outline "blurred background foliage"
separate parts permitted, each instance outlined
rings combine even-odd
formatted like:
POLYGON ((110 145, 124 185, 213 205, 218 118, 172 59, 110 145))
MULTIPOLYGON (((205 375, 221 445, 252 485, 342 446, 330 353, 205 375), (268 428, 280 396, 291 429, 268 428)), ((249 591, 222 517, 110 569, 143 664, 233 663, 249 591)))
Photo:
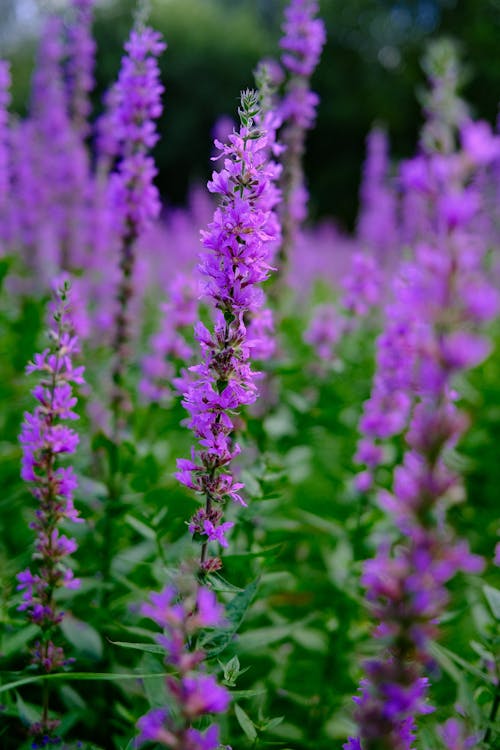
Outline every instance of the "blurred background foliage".
MULTIPOLYGON (((422 118, 417 94, 425 79, 419 63, 428 40, 445 34, 459 40, 468 73, 463 92, 476 116, 495 121, 500 90, 500 57, 497 46, 500 35, 500 0, 320 0, 320 12, 327 26, 328 40, 312 86, 321 96, 317 127, 309 136, 306 169, 311 191, 312 218, 333 214, 344 227, 352 227, 356 213, 357 197, 366 133, 375 122, 387 126, 395 160, 413 153, 422 118)), ((169 203, 182 204, 190 185, 209 176, 212 132, 215 121, 221 114, 234 114, 240 89, 252 84, 252 71, 261 57, 276 55, 284 4, 283 0, 150 0, 152 23, 163 32, 169 47, 162 60, 163 78, 166 87, 164 116, 161 125, 162 139, 156 150, 161 192, 169 203)), ((0 0, 0 51, 14 62, 14 109, 23 113, 29 99, 29 84, 33 63, 37 22, 50 7, 64 7, 65 0, 0 0)), ((123 45, 137 6, 136 0, 98 0, 95 28, 98 50, 95 112, 99 112, 102 94, 117 74, 123 45)))

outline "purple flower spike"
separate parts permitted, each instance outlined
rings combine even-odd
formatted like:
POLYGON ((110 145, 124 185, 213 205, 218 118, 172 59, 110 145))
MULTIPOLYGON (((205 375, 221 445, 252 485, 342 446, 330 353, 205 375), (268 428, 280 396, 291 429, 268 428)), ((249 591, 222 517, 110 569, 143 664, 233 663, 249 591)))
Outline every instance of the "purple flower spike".
MULTIPOLYGON (((259 327, 253 325, 253 335, 247 331, 247 320, 260 311, 264 296, 258 285, 269 277, 271 250, 279 238, 279 228, 273 210, 277 197, 275 182, 280 170, 269 158, 268 141, 264 130, 254 124, 260 113, 260 106, 257 95, 249 90, 241 95, 240 130, 230 135, 228 144, 215 143, 225 164, 221 172, 215 172, 208 185, 209 191, 220 194, 220 204, 207 231, 201 232, 204 249, 199 268, 204 278, 203 292, 214 308, 213 331, 200 322, 195 327, 195 336, 201 346, 202 363, 191 367, 177 383, 184 393, 183 405, 189 414, 188 425, 197 437, 200 448, 192 453, 192 460, 178 459, 178 480, 205 497, 206 507, 195 514, 189 523, 191 533, 200 534, 227 547, 224 532, 234 524, 222 522, 222 509, 227 500, 246 505, 239 492, 243 484, 235 481, 227 469, 240 450, 232 438, 235 427, 233 414, 243 405, 253 404, 257 397, 257 374, 251 368, 250 356, 260 342, 255 338, 259 327)), ((206 564, 207 540, 202 545, 201 565, 206 564)))
MULTIPOLYGON (((473 170, 497 147, 491 135, 468 124, 463 131, 465 153, 429 153, 418 158, 406 174, 407 190, 428 200, 425 239, 414 241, 413 257, 402 263, 393 285, 393 298, 386 307, 386 329, 378 340, 377 367, 370 399, 366 403, 360 426, 363 434, 355 459, 368 468, 357 479, 363 489, 369 489, 368 474, 376 487, 376 469, 383 459, 382 441, 404 431, 406 449, 401 464, 394 469, 392 492, 378 492, 378 505, 388 514, 399 532, 396 544, 381 544, 374 559, 366 561, 362 580, 372 616, 377 623, 373 634, 384 643, 380 655, 364 665, 365 674, 355 712, 361 750, 410 750, 413 746, 417 717, 430 711, 426 703, 427 681, 423 674, 432 659, 430 641, 439 636, 439 624, 449 600, 447 585, 459 571, 473 575, 482 571, 485 562, 470 551, 466 542, 456 538, 446 522, 446 507, 464 496, 461 479, 446 457, 468 426, 468 417, 457 408, 454 378, 486 359, 491 347, 480 327, 497 313, 498 298, 486 275, 483 263, 488 244, 476 229, 475 216, 480 197, 473 170), (472 295, 482 300, 474 304, 472 295)), ((442 736, 448 748, 461 750, 469 746, 460 726, 452 721, 444 726, 442 736)), ((356 748, 355 738, 345 747, 356 748)))
MULTIPOLYGON (((77 549, 77 541, 61 533, 59 525, 62 521, 81 522, 73 503, 73 493, 77 486, 76 475, 71 467, 58 465, 62 455, 74 453, 78 442, 78 434, 61 421, 79 419, 74 410, 76 399, 72 394, 72 385, 83 383, 83 367, 73 368, 72 355, 78 353, 78 342, 72 332, 71 310, 68 298, 69 286, 67 282, 57 293, 57 303, 52 307, 53 325, 50 331, 51 347, 41 354, 37 354, 27 368, 28 373, 39 372, 42 381, 31 391, 38 404, 32 413, 26 413, 19 438, 23 450, 21 477, 31 484, 31 492, 38 502, 35 519, 30 525, 36 534, 35 549, 32 559, 32 571, 29 567, 17 575, 17 590, 22 592, 22 601, 18 609, 25 612, 29 620, 40 628, 40 635, 32 651, 32 663, 45 673, 50 673, 67 665, 63 649, 52 641, 65 614, 57 606, 56 593, 59 588, 78 589, 79 583, 68 564, 68 559, 77 549)), ((32 736, 39 739, 46 736, 52 742, 56 740, 54 732, 59 722, 48 719, 47 712, 30 729, 32 736)))
MULTIPOLYGON (((0 218, 3 218, 6 199, 8 195, 9 175, 8 136, 8 113, 7 109, 10 102, 10 70, 9 65, 5 60, 0 60, 0 218)), ((0 255, 2 248, 2 221, 0 224, 0 255)))
POLYGON ((292 0, 285 12, 285 21, 283 25, 284 36, 280 42, 280 46, 284 51, 282 58, 283 65, 289 70, 298 75, 307 77, 311 76, 319 61, 322 49, 326 40, 325 28, 323 23, 320 19, 314 18, 318 11, 318 3, 313 0, 292 0))
POLYGON ((226 712, 230 702, 230 695, 227 689, 219 684, 214 676, 206 673, 204 662, 206 655, 202 648, 192 649, 197 636, 203 628, 224 626, 222 607, 218 604, 214 592, 199 585, 196 591, 191 577, 188 590, 183 594, 174 586, 167 586, 161 593, 151 593, 151 605, 147 604, 142 607, 143 615, 151 618, 163 628, 163 634, 157 637, 157 641, 166 649, 166 664, 174 668, 176 674, 166 678, 166 688, 175 710, 157 709, 151 711, 138 721, 139 735, 136 740, 136 747, 148 741, 155 741, 166 747, 193 750, 211 750, 218 746, 219 728, 214 724, 203 734, 191 727, 192 722, 210 714, 226 712))
POLYGON ((288 75, 284 96, 280 105, 278 115, 282 125, 281 138, 284 146, 283 167, 281 186, 283 197, 280 213, 280 217, 283 229, 283 238, 278 256, 280 273, 284 272, 288 258, 296 242, 299 228, 307 215, 308 192, 305 185, 302 164, 302 158, 304 153, 306 132, 313 127, 319 98, 316 93, 310 90, 309 80, 318 63, 323 46, 326 40, 325 28, 322 20, 314 17, 318 11, 318 3, 313 0, 291 0, 285 11, 285 20, 283 26, 284 35, 279 45, 283 48, 282 63, 288 75))
MULTIPOLYGON (((77 433, 60 421, 79 419, 73 409, 77 400, 72 395, 72 385, 83 383, 82 368, 74 368, 70 357, 78 351, 78 343, 71 331, 71 310, 68 299, 69 286, 65 285, 58 293, 58 304, 53 307, 54 326, 51 331, 52 347, 41 354, 37 354, 27 368, 27 373, 40 372, 43 380, 31 391, 39 404, 32 413, 26 413, 19 438, 23 451, 21 476, 34 485, 32 492, 39 502, 36 519, 31 525, 37 534, 33 559, 37 562, 38 572, 34 574, 28 569, 18 575, 18 590, 23 591, 23 601, 19 608, 26 612, 29 619, 39 625, 44 632, 61 621, 63 615, 57 609, 53 593, 60 587, 75 589, 80 584, 65 561, 77 548, 76 541, 60 533, 58 525, 62 519, 81 522, 73 503, 73 493, 77 485, 77 480, 72 468, 57 466, 60 454, 74 453, 79 441, 77 433)), ((49 672, 59 665, 51 661, 47 642, 42 639, 33 661, 49 672)))

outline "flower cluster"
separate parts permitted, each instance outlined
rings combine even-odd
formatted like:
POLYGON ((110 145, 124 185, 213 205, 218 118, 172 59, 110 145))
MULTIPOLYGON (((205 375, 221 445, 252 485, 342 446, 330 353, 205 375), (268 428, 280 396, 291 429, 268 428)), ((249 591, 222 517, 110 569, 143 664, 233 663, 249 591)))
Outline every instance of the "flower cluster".
POLYGON ((113 426, 113 438, 117 443, 122 425, 121 414, 129 409, 129 398, 124 382, 129 354, 128 347, 130 336, 130 306, 134 290, 135 242, 159 214, 160 206, 158 192, 153 182, 156 171, 153 159, 148 153, 159 138, 154 121, 162 112, 161 97, 163 90, 157 58, 165 48, 159 33, 148 27, 134 29, 125 47, 127 54, 122 60, 119 76, 109 100, 112 106, 105 118, 109 123, 112 142, 110 148, 118 158, 117 170, 111 174, 109 179, 110 203, 114 213, 117 233, 120 238, 120 279, 116 296, 118 307, 115 318, 113 345, 116 357, 112 375, 114 386, 112 398, 113 426))
POLYGON ((32 492, 39 504, 32 527, 37 536, 33 558, 37 572, 27 569, 18 575, 18 589, 23 592, 21 610, 25 611, 31 621, 40 627, 41 636, 33 655, 33 662, 41 666, 46 673, 65 663, 62 649, 55 647, 51 639, 54 628, 62 621, 63 613, 57 607, 55 593, 59 587, 76 588, 79 584, 66 560, 76 549, 76 542, 61 532, 59 527, 62 520, 81 522, 73 503, 73 493, 77 486, 77 479, 72 467, 58 465, 61 455, 74 453, 79 441, 78 434, 64 423, 68 420, 79 419, 74 410, 77 400, 73 393, 72 384, 83 384, 83 367, 73 367, 72 358, 79 351, 78 342, 72 331, 71 309, 68 298, 69 285, 65 285, 58 292, 58 304, 53 313, 54 325, 51 331, 51 347, 36 355, 33 362, 27 368, 27 373, 38 372, 42 374, 42 379, 32 392, 38 404, 33 413, 26 413, 19 438, 23 451, 21 477, 33 485, 32 492))
POLYGON ((362 245, 373 250, 378 260, 387 267, 389 259, 393 261, 398 239, 397 214, 397 204, 394 186, 388 181, 388 141, 386 133, 382 129, 374 128, 369 134, 367 140, 367 154, 364 167, 361 189, 361 207, 357 224, 357 235, 362 245))
POLYGON ((309 79, 318 63, 326 37, 323 21, 315 16, 318 10, 318 6, 315 0, 292 0, 285 10, 284 35, 279 44, 284 51, 281 58, 284 67, 289 73, 285 94, 279 108, 280 118, 284 125, 281 136, 282 141, 286 148, 283 160, 284 167, 281 182, 283 197, 281 209, 281 218, 283 229, 283 240, 280 255, 280 263, 285 263, 296 240, 297 228, 307 215, 306 207, 308 195, 304 182, 302 166, 302 159, 305 148, 305 134, 314 124, 319 97, 309 88, 309 79))
POLYGON ((172 381, 176 373, 174 365, 176 360, 186 362, 190 360, 193 355, 193 350, 186 340, 182 331, 195 324, 198 313, 198 292, 197 285, 188 274, 177 273, 169 285, 169 299, 161 307, 163 315, 160 329, 151 339, 150 343, 151 353, 144 357, 142 364, 143 377, 139 386, 142 394, 149 400, 155 402, 168 402, 172 394, 172 381))
MULTIPOLYGON (((231 415, 242 406, 253 403, 257 396, 256 374, 249 363, 253 348, 259 341, 249 341, 247 334, 247 318, 259 310, 262 303, 262 292, 257 285, 268 277, 270 248, 276 241, 278 228, 273 210, 276 193, 274 182, 279 173, 279 167, 268 159, 266 134, 254 124, 260 109, 256 93, 246 90, 241 97, 240 117, 241 129, 229 136, 229 145, 216 144, 224 161, 224 169, 215 173, 208 185, 210 191, 221 195, 221 202, 207 231, 201 233, 206 251, 202 256, 200 270, 205 279, 203 292, 215 309, 214 329, 212 333, 201 321, 195 326, 195 334, 203 353, 203 362, 192 367, 179 384, 184 393, 183 404, 190 416, 188 423, 203 447, 189 459, 179 459, 177 479, 206 497, 206 506, 195 514, 190 524, 191 531, 222 542, 225 525, 221 527, 222 507, 228 499, 245 504, 239 493, 243 485, 235 481, 227 467, 240 451, 233 441, 234 423, 231 415)), ((209 568, 219 563, 206 559, 206 540, 202 548, 202 565, 209 568)))
POLYGON ((92 15, 94 0, 73 0, 74 19, 68 30, 69 46, 71 53, 67 65, 69 88, 68 96, 69 102, 69 110, 76 128, 85 137, 89 130, 88 120, 91 110, 89 95, 93 88, 94 84, 93 70, 96 45, 91 33, 92 15))
POLYGON ((299 76, 310 77, 317 66, 325 40, 325 28, 322 20, 314 17, 318 11, 318 3, 314 0, 292 0, 285 11, 285 21, 283 25, 284 35, 279 44, 284 51, 282 58, 283 65, 290 71, 299 76))
POLYGON ((156 622, 163 630, 163 634, 156 639, 166 649, 166 663, 175 668, 176 675, 166 678, 166 688, 177 710, 154 709, 141 718, 138 723, 140 732, 136 745, 149 741, 155 741, 166 747, 190 750, 215 750, 219 745, 219 728, 213 723, 203 733, 192 727, 193 722, 210 714, 226 712, 230 702, 229 692, 217 683, 215 677, 205 672, 203 664, 207 654, 201 649, 190 645, 202 629, 220 627, 224 622, 222 607, 218 604, 214 592, 200 586, 195 597, 192 593, 182 599, 176 586, 166 586, 162 592, 151 594, 151 602, 142 606, 142 614, 156 622))
POLYGON ((386 438, 405 428, 407 449, 401 465, 394 472, 393 492, 379 493, 379 503, 395 523, 404 542, 391 548, 387 542, 380 547, 375 558, 366 563, 363 578, 372 614, 379 624, 374 634, 386 644, 386 652, 365 664, 366 676, 355 713, 361 738, 351 739, 346 748, 410 750, 416 716, 430 710, 425 702, 426 684, 420 670, 431 661, 428 642, 438 634, 439 621, 449 600, 446 585, 458 571, 477 574, 483 567, 482 559, 470 553, 467 543, 456 539, 444 521, 448 504, 464 499, 459 476, 446 462, 446 456, 468 426, 466 418, 457 407, 453 386, 456 375, 482 362, 489 352, 489 343, 479 331, 481 325, 492 319, 499 309, 499 295, 483 272, 484 248, 472 230, 478 199, 469 182, 470 161, 460 154, 443 157, 438 155, 426 158, 427 171, 422 173, 421 190, 429 190, 428 200, 434 204, 433 233, 416 246, 413 259, 404 264, 398 281, 396 306, 390 305, 388 329, 379 342, 378 368, 373 392, 361 424, 366 437, 359 446, 358 458, 372 468, 381 461, 380 447, 369 438, 386 438))
POLYGON ((147 154, 159 138, 154 122, 162 113, 161 96, 163 90, 157 58, 166 48, 159 33, 148 27, 133 30, 125 47, 127 54, 123 59, 118 80, 111 95, 110 127, 114 141, 115 152, 119 159, 117 170, 111 181, 112 201, 122 228, 122 234, 125 240, 135 240, 158 214, 160 206, 158 192, 152 181, 156 173, 153 159, 147 154))
POLYGON ((8 174, 9 170, 8 163, 8 114, 7 109, 10 102, 10 95, 9 91, 10 85, 10 71, 8 63, 0 59, 0 212, 8 191, 8 174))

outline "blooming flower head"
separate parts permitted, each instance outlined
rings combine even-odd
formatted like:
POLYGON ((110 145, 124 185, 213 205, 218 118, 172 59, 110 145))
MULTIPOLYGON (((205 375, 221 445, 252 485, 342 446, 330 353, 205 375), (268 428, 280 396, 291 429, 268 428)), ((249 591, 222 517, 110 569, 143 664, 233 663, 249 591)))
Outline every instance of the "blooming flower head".
POLYGON ((151 593, 151 602, 143 605, 141 614, 154 620, 163 628, 163 633, 156 640, 166 648, 166 664, 175 667, 175 674, 166 678, 166 687, 175 710, 154 709, 141 718, 138 723, 140 733, 136 740, 138 746, 148 741, 155 741, 166 747, 176 748, 180 747, 192 750, 212 750, 218 743, 218 727, 214 724, 203 734, 191 727, 192 722, 209 714, 224 713, 229 706, 230 695, 226 688, 218 684, 215 676, 207 673, 204 665, 205 653, 201 648, 193 648, 192 643, 203 628, 221 627, 224 623, 223 611, 216 599, 214 592, 201 585, 195 591, 191 577, 182 594, 177 586, 171 585, 165 587, 161 593, 151 593))
MULTIPOLYGON (((32 492, 39 504, 35 520, 31 525, 37 534, 33 559, 38 561, 38 571, 34 574, 28 569, 18 575, 18 590, 23 592, 21 610, 26 611, 30 619, 44 629, 60 622, 63 616, 56 608, 52 593, 59 587, 74 588, 79 585, 65 561, 77 548, 75 540, 60 533, 57 525, 63 518, 77 523, 81 520, 73 504, 73 493, 77 485, 76 477, 71 467, 56 466, 61 455, 75 453, 79 440, 75 430, 62 423, 66 420, 75 420, 79 418, 74 409, 77 399, 72 394, 72 385, 83 383, 83 367, 73 367, 72 357, 79 351, 78 342, 71 330, 71 311, 68 297, 69 285, 65 284, 58 292, 58 304, 53 306, 54 326, 51 331, 51 347, 36 355, 27 368, 28 373, 41 372, 41 382, 31 391, 38 404, 32 413, 26 413, 19 438, 23 451, 21 477, 33 485, 32 492)), ((53 667, 48 656, 47 647, 40 660, 48 671, 53 667)), ((44 650, 43 642, 39 652, 44 650)))
POLYGON ((195 336, 201 347, 203 360, 177 381, 184 394, 183 404, 189 414, 188 424, 198 439, 200 450, 193 450, 192 459, 178 459, 177 479, 206 497, 206 507, 195 514, 188 525, 191 533, 207 537, 202 546, 202 555, 205 559, 207 541, 217 541, 226 547, 225 532, 232 526, 231 522, 222 523, 222 509, 227 499, 239 504, 245 504, 239 492, 243 485, 235 480, 227 468, 239 452, 239 446, 233 441, 234 421, 232 416, 241 406, 253 403, 257 397, 257 375, 251 368, 250 356, 260 345, 258 324, 253 325, 251 340, 248 328, 248 319, 259 313, 264 298, 259 284, 267 279, 271 269, 270 260, 271 251, 279 236, 279 230, 273 210, 278 197, 274 183, 279 173, 279 168, 268 156, 266 132, 257 123, 260 111, 258 96, 252 91, 244 91, 239 110, 241 128, 229 135, 227 145, 215 141, 224 167, 218 172, 214 172, 207 188, 220 196, 220 203, 207 230, 201 233, 204 249, 199 268, 204 280, 202 291, 214 308, 213 331, 200 322, 195 325, 195 336))
POLYGON ((283 66, 297 75, 310 76, 316 67, 326 38, 325 29, 322 20, 314 17, 318 10, 318 3, 314 0, 292 0, 285 11, 285 21, 283 25, 284 36, 279 44, 284 51, 282 57, 283 66))

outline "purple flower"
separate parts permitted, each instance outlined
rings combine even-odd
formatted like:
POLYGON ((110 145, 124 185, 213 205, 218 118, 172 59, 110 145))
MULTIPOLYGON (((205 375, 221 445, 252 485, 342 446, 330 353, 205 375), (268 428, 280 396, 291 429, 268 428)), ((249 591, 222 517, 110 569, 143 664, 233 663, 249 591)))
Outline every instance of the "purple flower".
POLYGON ((495 547, 494 564, 500 567, 500 542, 498 542, 495 547))
POLYGON ((447 720, 439 729, 439 733, 447 750, 468 750, 477 746, 480 741, 480 737, 471 735, 467 736, 466 730, 462 721, 453 718, 447 720))
POLYGON ((498 135, 494 135, 489 124, 483 121, 479 121, 475 122, 471 120, 462 125, 460 134, 461 136, 462 147, 465 153, 476 165, 481 166, 487 165, 500 156, 500 139, 498 135))
POLYGON ((175 667, 175 674, 166 678, 166 689, 175 708, 172 712, 162 709, 151 711, 138 721, 140 733, 136 741, 137 746, 151 739, 171 748, 185 747, 191 750, 210 750, 218 740, 218 727, 212 725, 204 735, 191 727, 192 721, 208 714, 225 712, 229 706, 230 695, 226 688, 218 684, 215 677, 206 673, 204 667, 205 652, 200 648, 193 648, 200 630, 207 627, 220 627, 224 625, 223 609, 217 602, 214 592, 203 586, 196 586, 193 581, 189 589, 184 585, 183 596, 175 585, 167 586, 161 593, 151 593, 151 604, 142 605, 142 614, 155 620, 163 629, 163 634, 157 637, 157 641, 166 649, 166 664, 175 667))
POLYGON ((69 108, 74 124, 84 137, 89 132, 88 119, 91 109, 89 95, 94 85, 93 72, 95 52, 95 43, 91 33, 92 13, 94 0, 72 0, 74 17, 68 31, 68 46, 69 50, 67 66, 69 89, 68 94, 69 108))
POLYGON ((284 37, 280 40, 280 45, 284 52, 282 56, 283 65, 296 75, 308 77, 312 74, 318 63, 323 46, 326 40, 325 28, 322 20, 313 18, 318 11, 318 3, 313 0, 292 0, 285 11, 285 21, 283 25, 284 37))
POLYGON ((361 205, 357 225, 357 234, 363 246, 372 249, 381 260, 391 257, 395 249, 398 238, 398 233, 396 221, 396 198, 394 189, 388 180, 389 163, 388 156, 388 143, 386 133, 375 127, 369 134, 367 141, 367 152, 361 189, 361 205))
POLYGON ((174 735, 165 728, 165 722, 169 714, 166 709, 159 708, 152 710, 139 719, 137 723, 140 733, 135 742, 137 747, 146 742, 154 741, 162 744, 168 747, 175 747, 176 739, 174 735))
POLYGON ((163 92, 157 58, 166 48, 159 33, 148 27, 137 30, 133 30, 125 48, 127 55, 123 58, 118 80, 114 88, 109 116, 116 142, 114 150, 119 160, 117 170, 111 180, 112 199, 118 218, 122 223, 122 233, 129 234, 135 239, 159 213, 159 200, 157 191, 152 182, 156 172, 153 161, 146 153, 157 143, 158 137, 154 122, 162 113, 161 96, 163 92))
POLYGON ((203 734, 197 730, 190 728, 187 732, 187 750, 216 750, 219 746, 219 727, 216 725, 211 725, 203 734))
MULTIPOLYGON (((203 515, 196 513, 189 524, 190 532, 203 534, 225 546, 224 530, 233 524, 222 524, 221 508, 228 499, 240 504, 245 504, 239 493, 243 485, 235 481, 226 468, 240 450, 233 440, 234 424, 233 414, 242 406, 253 403, 257 397, 257 374, 251 368, 250 355, 260 343, 257 339, 250 340, 246 320, 259 312, 264 297, 258 285, 269 277, 271 249, 280 233, 273 211, 277 196, 274 184, 280 169, 269 159, 267 134, 253 123, 259 115, 260 107, 255 92, 242 93, 240 110, 241 128, 230 135, 228 144, 215 143, 225 164, 220 172, 215 172, 208 186, 210 191, 220 194, 220 203, 207 230, 201 233, 204 249, 199 268, 205 280, 201 291, 214 307, 214 321, 212 331, 200 322, 195 327, 195 336, 201 347, 203 362, 190 368, 183 378, 177 381, 184 394, 183 405, 190 415, 187 423, 198 439, 200 449, 193 452, 191 461, 179 459, 177 477, 182 483, 205 496, 207 505, 203 515)), ((207 543, 202 546, 202 565, 205 561, 207 543)), ((257 333, 256 322, 253 327, 253 337, 257 333)))
MULTIPOLYGON (((382 440, 405 429, 406 448, 402 463, 394 469, 393 490, 378 493, 379 506, 390 516, 399 533, 396 544, 382 543, 374 559, 366 561, 362 580, 372 615, 377 622, 374 635, 382 640, 384 648, 377 657, 364 665, 366 675, 355 710, 361 748, 376 746, 407 750, 413 745, 415 717, 430 710, 425 701, 427 686, 422 669, 431 661, 430 641, 439 635, 439 624, 450 597, 446 585, 460 571, 475 575, 484 568, 484 560, 471 553, 466 542, 456 539, 446 523, 445 510, 449 497, 462 494, 461 478, 445 459, 467 427, 467 418, 457 408, 454 377, 484 360, 491 348, 479 327, 497 312, 497 299, 482 267, 487 246, 475 233, 473 218, 480 202, 477 187, 471 179, 472 161, 459 154, 437 154, 419 158, 418 179, 411 189, 428 191, 426 239, 415 243, 412 258, 402 264, 393 286, 393 298, 386 307, 386 331, 378 338, 377 366, 373 388, 360 425, 363 435, 356 458, 368 467, 372 477, 383 454, 377 455, 375 439, 382 440), (471 294, 460 294, 469 288, 484 289, 485 303, 471 304, 471 294)), ((450 747, 463 748, 456 738, 455 726, 449 726, 450 747)))
POLYGON ((192 718, 209 713, 224 713, 228 708, 230 701, 230 695, 226 688, 220 686, 213 675, 196 674, 198 675, 186 676, 183 682, 183 696, 184 702, 183 709, 188 716, 192 718))
MULTIPOLYGON (((9 140, 8 131, 8 113, 7 109, 10 102, 10 95, 9 90, 11 81, 9 64, 5 60, 0 60, 0 218, 4 219, 4 213, 6 200, 8 196, 9 180, 9 165, 8 144, 9 140)), ((2 239, 2 234, 0 234, 0 243, 2 239)), ((3 228, 0 230, 3 234, 3 228)))
POLYGON ((284 51, 282 55, 282 63, 289 75, 283 98, 277 108, 278 120, 281 124, 280 139, 284 147, 282 160, 283 170, 280 182, 283 197, 280 208, 280 220, 282 225, 283 237, 278 254, 279 272, 283 273, 291 251, 297 240, 298 229, 306 217, 308 193, 304 182, 302 159, 305 148, 305 134, 314 124, 319 97, 309 88, 309 79, 317 65, 326 37, 323 21, 315 17, 319 5, 313 0, 291 0, 285 11, 285 20, 283 26, 284 35, 280 42, 280 46, 284 51))
POLYGON ((83 368, 74 368, 71 359, 72 355, 78 352, 78 342, 70 332, 71 316, 67 283, 58 293, 59 304, 53 311, 54 325, 51 331, 52 347, 37 355, 27 369, 29 373, 37 371, 42 373, 42 383, 34 388, 33 393, 38 403, 33 413, 26 413, 20 436, 23 453, 21 476, 33 485, 32 492, 39 504, 35 521, 30 525, 37 534, 33 562, 37 567, 36 574, 27 569, 18 575, 18 590, 23 592, 20 609, 26 612, 30 620, 41 627, 42 637, 33 654, 33 661, 49 673, 64 661, 61 649, 55 647, 47 638, 53 627, 61 622, 64 614, 57 609, 53 594, 58 587, 77 588, 79 583, 65 561, 77 548, 76 541, 59 532, 58 524, 64 519, 76 522, 81 521, 73 504, 73 493, 77 485, 76 476, 71 467, 56 466, 61 454, 74 452, 78 443, 78 436, 75 432, 60 421, 79 417, 73 410, 77 400, 72 394, 72 384, 83 382, 83 368))

